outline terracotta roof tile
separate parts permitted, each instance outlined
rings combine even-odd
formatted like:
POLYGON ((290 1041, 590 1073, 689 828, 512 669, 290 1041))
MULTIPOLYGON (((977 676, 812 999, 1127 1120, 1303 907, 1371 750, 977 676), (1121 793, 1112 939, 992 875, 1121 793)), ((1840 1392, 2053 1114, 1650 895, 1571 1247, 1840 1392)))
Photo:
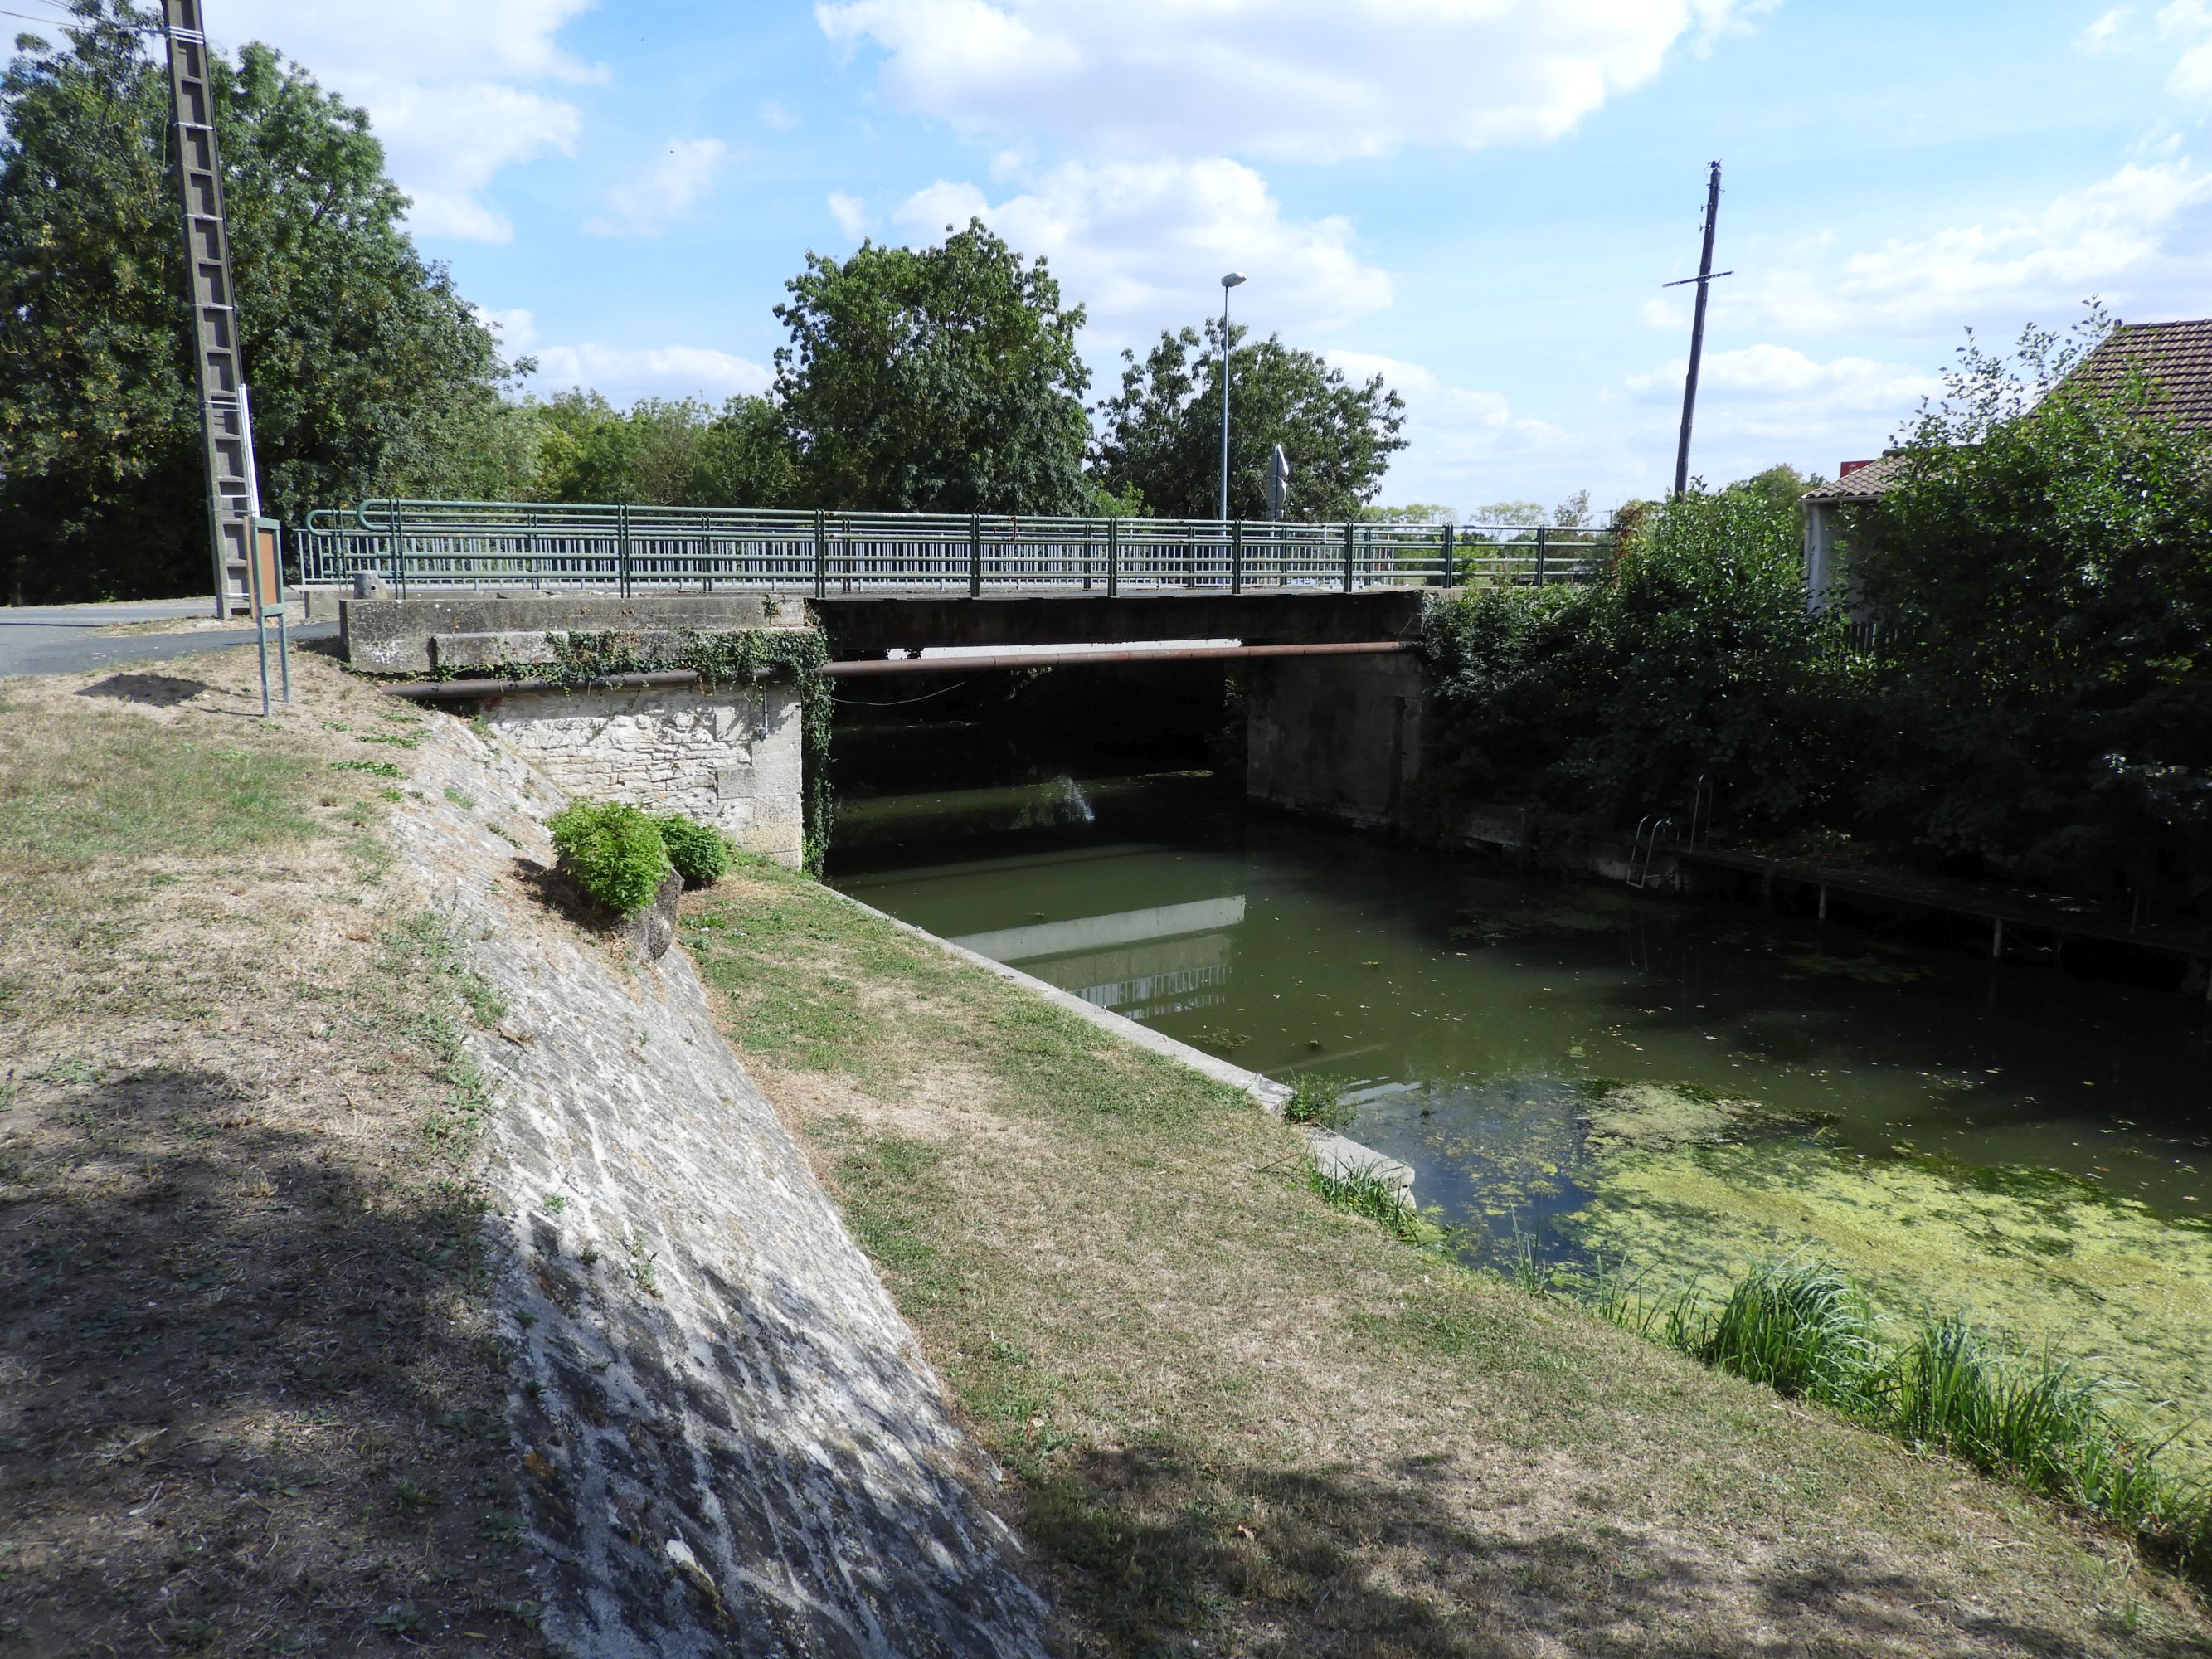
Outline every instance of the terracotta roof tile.
MULTIPOLYGON (((2118 392, 2130 373, 2139 368, 2156 387, 2153 411, 2185 428, 2212 431, 2212 319, 2118 325, 2075 368, 2065 383, 2095 392, 2118 392)), ((1898 482, 1897 451, 1807 493, 1803 499, 1813 503, 1843 503, 1877 500, 1898 482)))
POLYGON ((2068 383, 2101 393, 2120 391, 2130 370, 2139 368, 2156 387, 2154 411, 2179 425, 2197 429, 2212 428, 2212 319, 2116 326, 2068 377, 2068 383))
POLYGON ((1803 500, 1816 503, 1863 501, 1880 499, 1895 482, 1901 452, 1892 451, 1832 482, 1807 491, 1803 500))

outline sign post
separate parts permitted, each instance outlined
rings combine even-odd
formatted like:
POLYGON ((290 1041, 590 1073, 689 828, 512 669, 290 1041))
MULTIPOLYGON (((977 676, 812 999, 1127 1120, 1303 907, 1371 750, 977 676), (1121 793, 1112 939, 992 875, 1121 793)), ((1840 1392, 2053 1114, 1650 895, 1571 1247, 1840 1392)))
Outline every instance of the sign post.
POLYGON ((284 595, 281 525, 276 520, 258 516, 248 520, 251 532, 248 574, 251 588, 251 602, 256 621, 263 715, 266 719, 271 712, 269 655, 269 618, 275 616, 283 700, 289 704, 292 700, 289 661, 289 637, 284 595))

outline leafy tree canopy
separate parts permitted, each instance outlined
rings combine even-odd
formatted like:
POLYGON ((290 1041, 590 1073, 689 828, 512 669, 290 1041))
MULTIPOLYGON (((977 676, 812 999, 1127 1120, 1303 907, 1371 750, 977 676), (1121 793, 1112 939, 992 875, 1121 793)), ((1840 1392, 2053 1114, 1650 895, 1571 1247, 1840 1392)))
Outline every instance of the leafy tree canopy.
POLYGON ((557 501, 647 503, 678 506, 744 507, 791 505, 798 496, 794 454, 775 405, 759 397, 732 397, 718 410, 697 399, 642 399, 624 412, 595 392, 574 390, 522 405, 519 415, 536 428, 536 457, 526 492, 535 498, 557 501))
POLYGON ((1824 647, 1832 626, 1807 613, 1794 509, 1749 480, 1719 492, 1695 491, 1642 514, 1610 577, 1587 587, 1489 587, 1446 601, 1431 611, 1424 647, 1445 716, 1435 735, 1436 763, 1423 786, 1434 800, 1531 800, 1603 824, 1632 823, 1648 812, 1686 810, 1699 775, 1729 783, 1738 828, 1790 826, 1835 800, 1841 775, 1835 752, 1849 682, 1824 647))
POLYGON ((862 510, 1069 514, 1091 511, 1094 495, 1083 473, 1088 374, 1075 348, 1084 308, 1066 306, 1043 259, 1029 262, 975 220, 937 246, 915 250, 865 243, 843 263, 812 254, 775 313, 791 337, 776 352, 775 395, 793 444, 801 504, 862 510))
POLYGON ((2047 880, 2103 879, 2142 891, 2162 866, 2198 892, 2212 890, 2212 439, 2168 417, 2155 384, 2139 374, 2103 391, 2067 377, 2112 325, 2096 307, 2069 337, 2030 328, 2008 358, 1968 343, 1939 403, 1926 407, 1904 442, 1897 486, 1850 535, 1850 569, 1882 634, 1885 746, 1869 803, 1893 823, 1912 823, 1923 844, 2047 880))
MULTIPOLYGON (((1403 447, 1404 402, 1379 376, 1354 383, 1316 354, 1286 346, 1278 336, 1248 343, 1244 328, 1231 325, 1230 362, 1230 514, 1240 518, 1265 518, 1267 470, 1274 445, 1282 444, 1292 470, 1286 516, 1302 522, 1355 520, 1378 492, 1391 456, 1403 447)), ((1203 337, 1194 328, 1166 332, 1143 361, 1126 351, 1121 392, 1098 405, 1103 425, 1092 455, 1095 475, 1111 491, 1140 495, 1147 512, 1164 517, 1212 518, 1218 511, 1220 478, 1221 327, 1210 319, 1203 337)))
MULTIPOLYGON (((155 18, 125 0, 76 0, 63 46, 25 33, 0 82, 0 537, 11 599, 204 591, 209 580, 205 499, 177 204, 170 171, 167 79, 145 51, 155 18)), ((504 378, 496 343, 439 267, 422 261, 399 223, 407 203, 390 182, 367 120, 273 51, 249 45, 236 63, 212 63, 217 136, 224 155, 238 312, 266 506, 282 515, 371 493, 472 494, 500 462, 504 378)))

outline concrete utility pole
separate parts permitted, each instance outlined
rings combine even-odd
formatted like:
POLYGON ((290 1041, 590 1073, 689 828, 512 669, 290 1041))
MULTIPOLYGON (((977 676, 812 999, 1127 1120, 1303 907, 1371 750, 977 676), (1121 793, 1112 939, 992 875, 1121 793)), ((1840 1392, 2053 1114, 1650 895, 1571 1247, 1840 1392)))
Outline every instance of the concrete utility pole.
POLYGON ((1712 266, 1717 210, 1721 191, 1721 161, 1710 162, 1709 187, 1704 223, 1700 268, 1698 276, 1662 285, 1668 288, 1694 282, 1697 287, 1692 339, 1686 383, 1673 494, 1679 498, 1686 489, 1691 440, 1711 282, 1734 273, 1730 271, 1713 272, 1712 266))
POLYGON ((1233 271, 1220 278, 1224 296, 1222 319, 1221 437, 1219 519, 1225 522, 1229 516, 1229 380, 1231 356, 1229 324, 1229 290, 1248 280, 1243 273, 1233 271))
POLYGON ((212 89, 200 0, 163 0, 191 305, 194 365, 201 409, 212 550, 216 617, 249 606, 249 540, 257 495, 252 468, 252 441, 242 378, 242 361, 229 259, 220 158, 213 121, 212 89))

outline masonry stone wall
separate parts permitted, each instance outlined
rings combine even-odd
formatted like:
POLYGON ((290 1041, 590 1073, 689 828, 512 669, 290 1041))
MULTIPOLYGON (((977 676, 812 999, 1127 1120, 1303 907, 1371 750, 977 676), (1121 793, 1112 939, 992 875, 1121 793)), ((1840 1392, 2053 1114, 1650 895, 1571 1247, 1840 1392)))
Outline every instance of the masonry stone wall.
POLYGON ((995 1509, 1001 1475, 966 1431, 917 1341, 817 1182, 804 1153, 716 1028, 706 988, 684 950, 643 964, 627 960, 548 900, 544 878, 555 858, 540 817, 560 803, 550 782, 522 763, 522 743, 437 719, 409 762, 416 787, 394 810, 393 832, 404 871, 507 1007, 495 1028, 469 1036, 489 1093, 483 1178, 495 1290, 517 1364, 511 1415, 550 1655, 586 1659, 1044 1659, 1046 1606, 1025 1579, 1022 1546, 995 1509))
POLYGON ((802 734, 799 696, 791 686, 774 684, 750 689, 708 690, 659 687, 586 691, 537 690, 507 695, 486 702, 483 719, 506 746, 571 795, 627 802, 658 812, 677 812, 720 829, 746 850, 795 867, 802 859, 802 734))

